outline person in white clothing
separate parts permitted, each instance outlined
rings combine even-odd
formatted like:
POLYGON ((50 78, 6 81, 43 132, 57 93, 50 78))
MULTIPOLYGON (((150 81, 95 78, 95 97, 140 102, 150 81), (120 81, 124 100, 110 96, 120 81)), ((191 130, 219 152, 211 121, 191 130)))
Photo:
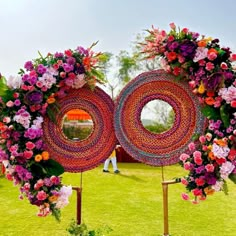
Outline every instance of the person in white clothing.
POLYGON ((118 170, 117 163, 116 153, 116 149, 114 149, 112 153, 108 159, 107 158, 105 162, 104 163, 103 173, 104 172, 106 173, 109 172, 108 167, 109 169, 110 160, 112 163, 114 173, 118 174, 119 173, 121 172, 118 170))

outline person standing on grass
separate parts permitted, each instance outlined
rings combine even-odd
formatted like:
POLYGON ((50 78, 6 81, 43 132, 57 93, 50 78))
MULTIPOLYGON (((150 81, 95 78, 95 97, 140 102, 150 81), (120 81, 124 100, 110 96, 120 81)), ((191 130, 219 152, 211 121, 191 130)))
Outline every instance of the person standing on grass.
POLYGON ((116 147, 113 151, 109 158, 105 160, 107 161, 104 162, 104 166, 103 171, 104 172, 106 173, 110 171, 108 170, 110 161, 112 162, 112 164, 114 172, 115 173, 117 174, 121 172, 118 170, 117 164, 116 151, 117 145, 116 147))

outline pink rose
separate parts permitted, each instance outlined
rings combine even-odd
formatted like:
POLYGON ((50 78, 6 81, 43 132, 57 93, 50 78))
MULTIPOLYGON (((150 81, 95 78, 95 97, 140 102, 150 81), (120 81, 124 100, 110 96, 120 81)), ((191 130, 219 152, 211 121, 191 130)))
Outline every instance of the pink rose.
POLYGON ((201 159, 202 153, 200 151, 196 151, 193 153, 194 161, 197 165, 202 165, 202 157, 201 159))
POLYGON ((199 140, 202 144, 206 142, 206 137, 202 135, 199 137, 199 140))
POLYGON ((214 165, 212 164, 207 164, 205 167, 205 168, 207 171, 208 172, 214 172, 214 165))
POLYGON ((174 23, 170 23, 169 25, 171 29, 174 29, 172 30, 176 29, 176 25, 174 23))
POLYGON ((196 177, 195 182, 197 185, 198 186, 202 186, 206 183, 205 182, 203 178, 197 178, 196 177))
POLYGON ((189 195, 185 193, 182 193, 181 196, 183 200, 188 201, 189 199, 189 195))
POLYGON ((35 148, 35 144, 30 141, 29 140, 26 144, 26 148, 30 150, 34 149, 35 148))
POLYGON ((196 188, 192 190, 192 192, 194 195, 195 196, 201 196, 202 194, 202 190, 197 188, 196 188))
POLYGON ((10 100, 6 103, 7 108, 8 107, 13 107, 14 106, 14 102, 10 100))
POLYGON ((236 108, 236 100, 232 100, 234 101, 230 101, 232 102, 230 104, 232 108, 236 108))
POLYGON ((38 200, 45 200, 47 198, 47 194, 42 190, 38 192, 36 197, 37 197, 38 200))
POLYGON ((184 153, 180 155, 180 160, 183 162, 185 162, 190 156, 187 154, 184 153))
POLYGON ((221 69, 225 70, 228 69, 228 65, 224 62, 222 62, 220 66, 221 68, 221 69))
POLYGON ((191 152, 194 151, 195 151, 196 148, 194 143, 192 142, 190 143, 189 143, 188 147, 191 152))
POLYGON ((214 64, 210 62, 207 62, 206 65, 206 67, 205 67, 207 71, 212 71, 214 68, 214 64))
POLYGON ((188 186, 188 181, 184 178, 181 178, 181 183, 186 186, 187 184, 188 186))
POLYGON ((33 152, 28 150, 26 150, 26 152, 25 150, 23 154, 24 158, 29 159, 33 156, 33 152))

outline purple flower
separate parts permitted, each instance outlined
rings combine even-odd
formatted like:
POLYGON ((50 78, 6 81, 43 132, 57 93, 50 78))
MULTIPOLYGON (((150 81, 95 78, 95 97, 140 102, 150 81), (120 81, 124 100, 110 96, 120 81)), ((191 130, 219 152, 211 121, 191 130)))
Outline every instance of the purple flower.
POLYGON ((198 174, 202 173, 205 169, 205 166, 201 165, 203 166, 199 166, 199 167, 195 169, 195 172, 198 174))
POLYGON ((32 61, 28 61, 24 64, 24 68, 28 71, 34 70, 33 69, 33 65, 32 61))
POLYGON ((57 52, 54 54, 55 58, 63 58, 64 54, 60 52, 57 52))
POLYGON ((70 57, 66 59, 66 62, 70 65, 74 65, 76 63, 76 59, 74 57, 70 57))
POLYGON ((87 56, 89 55, 88 50, 83 48, 84 47, 79 46, 79 48, 78 46, 76 50, 81 54, 87 56))
POLYGON ((193 42, 188 40, 184 40, 180 45, 179 47, 180 53, 182 56, 192 59, 194 58, 196 48, 197 48, 196 44, 193 42))
POLYGON ((4 150, 0 147, 0 162, 4 160, 7 160, 8 158, 8 156, 4 150))
POLYGON ((27 93, 25 97, 26 103, 30 105, 37 104, 41 104, 43 100, 43 96, 42 92, 41 92, 37 90, 33 91, 31 91, 27 93))
POLYGON ((32 178, 32 174, 26 169, 19 165, 16 165, 15 170, 15 171, 20 179, 23 181, 27 181, 32 178))
POLYGON ((69 72, 73 71, 74 67, 75 66, 65 63, 61 66, 63 66, 64 71, 68 73, 69 72))
POLYGON ((215 90, 221 82, 223 78, 221 73, 214 73, 213 75, 207 78, 203 79, 203 82, 204 84, 207 89, 215 90))
POLYGON ((43 147, 43 141, 40 139, 36 141, 35 144, 36 149, 41 150, 43 147))
POLYGON ((39 64, 37 68, 37 72, 41 74, 44 74, 46 71, 47 70, 45 66, 41 64, 39 64))
POLYGON ((217 179, 216 178, 214 175, 214 173, 212 173, 206 172, 205 176, 205 180, 209 185, 213 185, 216 184, 217 179))
POLYGON ((77 67, 76 71, 80 74, 84 74, 85 73, 85 69, 83 65, 79 65, 81 66, 77 67))
POLYGON ((173 51, 178 48, 179 44, 177 41, 173 41, 175 42, 171 42, 167 44, 167 48, 168 47, 170 51, 173 51))
POLYGON ((28 139, 32 140, 36 138, 40 138, 43 134, 43 133, 42 129, 36 129, 30 128, 24 133, 24 137, 26 138, 30 138, 28 139))

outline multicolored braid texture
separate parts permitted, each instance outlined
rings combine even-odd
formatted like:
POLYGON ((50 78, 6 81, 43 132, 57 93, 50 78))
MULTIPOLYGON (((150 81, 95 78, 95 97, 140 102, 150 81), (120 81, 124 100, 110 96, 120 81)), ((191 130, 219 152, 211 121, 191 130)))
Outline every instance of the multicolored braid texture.
POLYGON ((155 166, 162 166, 174 164, 179 162, 179 156, 188 150, 188 145, 192 140, 192 136, 197 133, 203 133, 204 127, 204 119, 200 109, 200 105, 196 95, 193 94, 188 84, 180 81, 175 81, 175 77, 161 70, 157 70, 140 74, 122 90, 115 104, 114 121, 115 130, 118 141, 128 154, 138 161, 155 166), (141 120, 141 112, 144 106, 149 102, 156 99, 162 100, 171 105, 175 114, 175 118, 173 126, 165 132, 158 134, 150 132, 143 127, 141 120))
POLYGON ((60 107, 59 112, 56 116, 56 122, 51 121, 48 117, 45 117, 43 125, 44 141, 50 154, 50 156, 60 163, 64 167, 66 172, 82 172, 96 167, 107 158, 109 157, 115 147, 117 141, 114 130, 113 122, 114 104, 111 98, 104 91, 97 87, 92 92, 89 88, 83 87, 84 88, 69 91, 68 95, 58 101, 60 107), (69 111, 76 108, 85 110, 92 118, 94 126, 92 132, 88 138, 80 141, 73 141, 68 139, 64 134, 62 130, 63 120, 64 115, 69 111))

